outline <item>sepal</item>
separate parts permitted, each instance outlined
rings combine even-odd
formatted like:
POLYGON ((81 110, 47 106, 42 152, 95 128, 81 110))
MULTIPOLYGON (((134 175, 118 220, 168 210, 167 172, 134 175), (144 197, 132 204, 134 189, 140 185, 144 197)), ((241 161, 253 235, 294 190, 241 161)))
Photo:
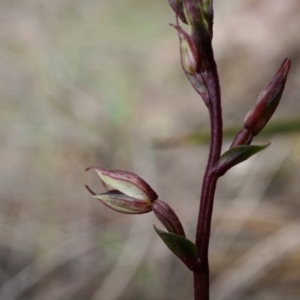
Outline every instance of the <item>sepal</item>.
POLYGON ((144 201, 137 200, 133 198, 119 192, 119 191, 114 190, 106 193, 104 193, 97 195, 92 196, 97 199, 101 202, 106 206, 116 211, 121 213, 132 214, 141 214, 146 213, 151 211, 151 207, 149 203, 144 201))

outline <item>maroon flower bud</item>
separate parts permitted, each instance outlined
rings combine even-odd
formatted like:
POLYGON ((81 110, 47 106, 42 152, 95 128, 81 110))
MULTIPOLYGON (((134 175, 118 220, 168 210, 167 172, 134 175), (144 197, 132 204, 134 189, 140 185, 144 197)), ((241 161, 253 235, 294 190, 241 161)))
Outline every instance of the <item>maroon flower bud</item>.
POLYGON ((190 74, 194 74, 198 71, 200 66, 200 62, 198 57, 197 50, 195 46, 191 36, 187 33, 180 27, 179 26, 171 25, 172 26, 178 31, 178 33, 180 41, 180 51, 181 61, 182 67, 185 72, 186 73, 190 74))
POLYGON ((202 98, 206 105, 208 106, 209 104, 207 89, 203 81, 200 69, 201 63, 198 55, 197 50, 194 44, 192 37, 180 27, 177 22, 177 26, 171 24, 178 32, 180 43, 180 50, 181 64, 184 71, 192 86, 198 93, 202 98))
POLYGON ((185 237, 185 235, 184 230, 181 223, 179 219, 173 210, 169 205, 164 202, 159 200, 155 200, 155 201, 151 203, 151 207, 154 213, 159 220, 165 227, 169 232, 185 237))
POLYGON ((250 130, 256 136, 265 126, 275 111, 278 105, 281 98, 283 92, 290 67, 291 64, 290 59, 285 59, 278 71, 267 86, 261 93, 258 98, 257 102, 247 115, 244 123, 244 127, 250 130))

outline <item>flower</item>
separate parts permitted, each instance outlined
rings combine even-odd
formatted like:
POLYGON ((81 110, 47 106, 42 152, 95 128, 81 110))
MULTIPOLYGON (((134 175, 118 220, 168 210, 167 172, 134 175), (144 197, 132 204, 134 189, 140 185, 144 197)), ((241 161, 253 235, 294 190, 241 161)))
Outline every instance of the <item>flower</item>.
POLYGON ((99 195, 94 192, 87 186, 86 187, 92 195, 106 206, 118 212, 129 214, 141 214, 153 211, 155 215, 166 228, 170 232, 185 237, 184 229, 179 219, 171 207, 163 201, 158 200, 158 196, 154 190, 141 178, 137 175, 131 172, 116 170, 110 170, 94 166, 86 169, 86 171, 91 170, 95 170, 100 177, 106 188, 108 184, 113 189, 99 195))
POLYGON ((118 170, 110 170, 98 167, 90 167, 85 170, 95 170, 105 185, 110 185, 113 189, 101 194, 95 194, 88 186, 87 188, 95 198, 102 202, 103 204, 112 209, 119 212, 131 214, 139 214, 146 213, 151 211, 151 203, 158 198, 158 197, 154 190, 141 178, 135 174, 130 172, 118 170))

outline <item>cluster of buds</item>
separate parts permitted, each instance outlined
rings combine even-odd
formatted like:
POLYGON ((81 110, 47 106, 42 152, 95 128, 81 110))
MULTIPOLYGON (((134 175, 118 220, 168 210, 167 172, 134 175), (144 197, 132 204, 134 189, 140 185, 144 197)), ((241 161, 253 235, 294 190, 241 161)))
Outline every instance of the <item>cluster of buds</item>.
POLYGON ((257 101, 251 110, 247 114, 244 122, 244 126, 238 133, 232 143, 231 148, 242 145, 248 145, 252 142, 253 137, 260 133, 263 128, 265 127, 275 111, 280 101, 282 94, 284 90, 285 84, 290 68, 291 63, 290 59, 285 59, 281 66, 277 72, 269 83, 259 95, 257 101))
POLYGON ((209 97, 207 87, 208 84, 206 76, 207 69, 210 65, 212 54, 211 42, 212 36, 213 15, 212 0, 168 0, 171 6, 175 12, 177 21, 176 25, 172 25, 178 32, 180 43, 180 55, 182 68, 191 84, 193 87, 202 98, 205 104, 209 107, 209 97), (190 26, 191 34, 184 31, 179 24, 179 19, 190 26))

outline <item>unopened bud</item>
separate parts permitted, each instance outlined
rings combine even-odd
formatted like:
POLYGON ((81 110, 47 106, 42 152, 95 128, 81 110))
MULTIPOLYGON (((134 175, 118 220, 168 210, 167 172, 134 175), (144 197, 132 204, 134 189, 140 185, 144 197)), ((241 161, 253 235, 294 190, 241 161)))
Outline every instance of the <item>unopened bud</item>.
POLYGON ((270 82, 266 87, 261 93, 258 98, 257 102, 245 118, 244 127, 252 131, 255 136, 263 129, 270 119, 275 111, 278 105, 282 95, 285 85, 285 84, 291 64, 290 59, 285 59, 281 66, 275 75, 270 82))
POLYGON ((158 197, 154 190, 141 178, 135 174, 130 172, 118 170, 109 170, 97 167, 90 167, 85 170, 92 169, 96 171, 104 183, 110 186, 114 189, 122 193, 137 200, 150 203, 152 201, 158 198, 158 197))
POLYGON ((194 74, 198 71, 200 66, 200 62, 198 57, 197 50, 195 46, 191 36, 183 30, 182 29, 181 27, 172 25, 178 32, 179 37, 180 41, 180 48, 181 62, 183 70, 187 73, 192 75, 194 74))
POLYGON ((185 237, 184 229, 183 228, 181 223, 179 219, 173 210, 169 205, 162 201, 158 200, 155 201, 151 203, 151 207, 154 213, 159 220, 165 227, 169 232, 185 237))

